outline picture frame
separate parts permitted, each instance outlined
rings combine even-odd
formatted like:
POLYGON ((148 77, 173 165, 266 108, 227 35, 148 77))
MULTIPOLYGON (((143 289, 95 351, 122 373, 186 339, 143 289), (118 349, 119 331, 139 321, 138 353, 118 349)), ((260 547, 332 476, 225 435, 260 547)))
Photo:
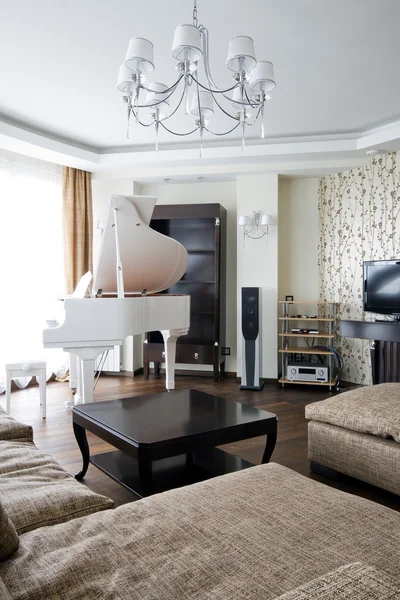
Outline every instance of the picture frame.
POLYGON ((294 296, 292 295, 288 295, 285 297, 285 301, 288 302, 293 302, 294 300, 294 296))

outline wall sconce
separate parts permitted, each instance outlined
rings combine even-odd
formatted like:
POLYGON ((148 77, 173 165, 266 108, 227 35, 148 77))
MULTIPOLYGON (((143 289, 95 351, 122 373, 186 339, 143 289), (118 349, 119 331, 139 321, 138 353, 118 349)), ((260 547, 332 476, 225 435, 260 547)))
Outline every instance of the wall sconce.
POLYGON ((246 236, 252 239, 260 239, 265 236, 268 241, 268 227, 273 224, 273 217, 270 215, 264 214, 260 211, 253 211, 253 217, 251 218, 247 215, 243 215, 239 216, 238 222, 238 226, 242 228, 243 236, 243 246, 244 244, 246 236))

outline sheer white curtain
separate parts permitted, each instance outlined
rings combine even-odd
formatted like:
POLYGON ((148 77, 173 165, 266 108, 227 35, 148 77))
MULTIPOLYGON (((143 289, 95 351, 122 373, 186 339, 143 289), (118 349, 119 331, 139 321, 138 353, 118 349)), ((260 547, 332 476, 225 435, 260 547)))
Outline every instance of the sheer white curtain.
MULTIPOLYGON (((42 331, 46 324, 46 320, 56 317, 57 298, 62 297, 64 289, 62 243, 62 167, 0 150, 0 280, 1 284, 0 299, 0 393, 3 389, 5 376, 4 367, 6 362, 46 359, 49 377, 52 373, 61 374, 65 372, 66 356, 61 350, 44 350, 42 344, 42 331)), ((17 381, 20 386, 27 385, 29 378, 17 381)))

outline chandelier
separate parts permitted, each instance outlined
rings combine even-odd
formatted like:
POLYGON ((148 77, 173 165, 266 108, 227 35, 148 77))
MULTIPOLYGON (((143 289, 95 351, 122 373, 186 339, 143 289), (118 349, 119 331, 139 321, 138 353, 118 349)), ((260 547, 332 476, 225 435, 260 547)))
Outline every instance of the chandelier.
POLYGON ((158 136, 160 127, 175 136, 184 137, 198 132, 200 139, 200 156, 202 156, 202 144, 204 131, 216 136, 228 135, 240 127, 242 138, 242 149, 245 149, 245 133, 247 128, 261 121, 261 138, 264 138, 264 109, 266 101, 270 99, 270 93, 275 87, 274 70, 272 62, 256 60, 253 39, 247 36, 239 36, 232 39, 229 44, 226 67, 232 72, 233 84, 225 90, 217 86, 211 74, 209 56, 209 33, 207 27, 198 24, 197 9, 197 0, 194 0, 193 23, 178 26, 175 31, 172 48, 172 57, 177 60, 176 68, 178 75, 176 81, 170 86, 163 83, 147 82, 147 77, 154 69, 153 43, 143 38, 134 38, 130 40, 124 64, 120 66, 118 75, 117 88, 123 95, 122 99, 127 105, 127 138, 130 138, 131 123, 154 129, 156 150, 158 150, 158 136), (231 127, 225 131, 214 131, 208 126, 216 108, 232 120, 231 127), (189 131, 173 131, 169 126, 168 120, 182 107, 187 117, 189 131), (203 82, 199 81, 198 68, 200 61, 203 61, 205 77, 203 82))

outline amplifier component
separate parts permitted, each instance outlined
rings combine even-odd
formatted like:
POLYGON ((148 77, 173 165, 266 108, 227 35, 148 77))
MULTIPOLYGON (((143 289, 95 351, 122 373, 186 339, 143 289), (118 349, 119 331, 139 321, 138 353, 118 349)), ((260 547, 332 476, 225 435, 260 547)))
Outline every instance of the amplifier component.
POLYGON ((329 380, 329 367, 322 365, 312 365, 308 363, 290 363, 287 367, 287 372, 286 376, 288 380, 293 381, 308 381, 323 382, 327 383, 329 380))
POLYGON ((315 329, 303 328, 292 328, 291 331, 291 333, 302 334, 319 334, 319 330, 314 328, 315 329))

